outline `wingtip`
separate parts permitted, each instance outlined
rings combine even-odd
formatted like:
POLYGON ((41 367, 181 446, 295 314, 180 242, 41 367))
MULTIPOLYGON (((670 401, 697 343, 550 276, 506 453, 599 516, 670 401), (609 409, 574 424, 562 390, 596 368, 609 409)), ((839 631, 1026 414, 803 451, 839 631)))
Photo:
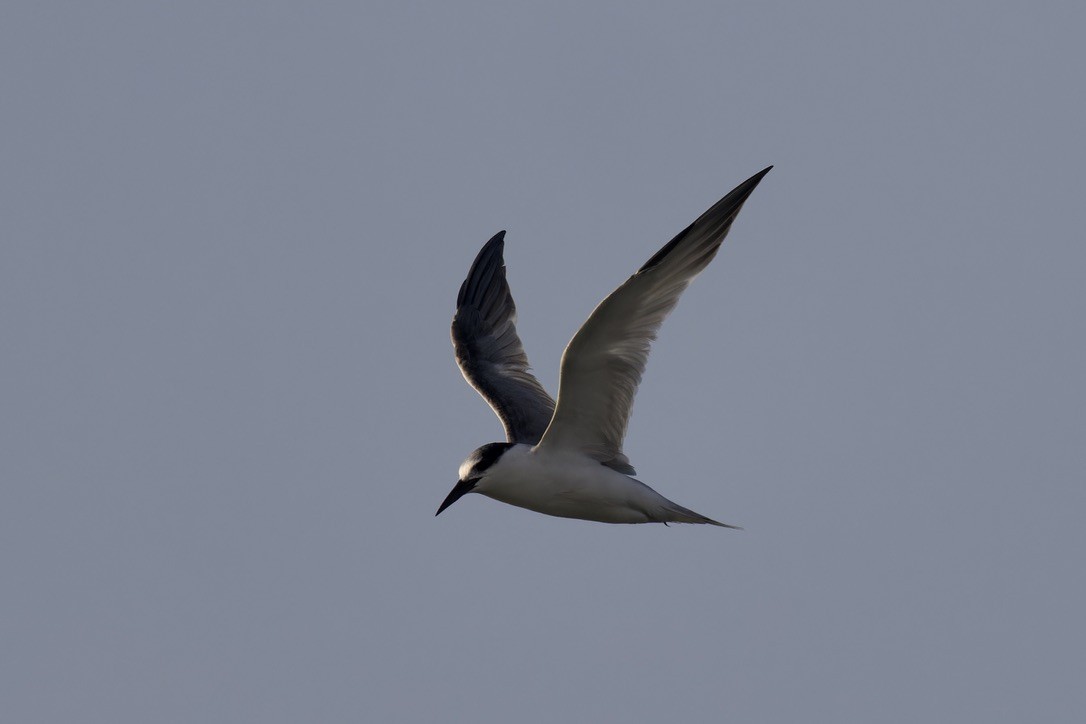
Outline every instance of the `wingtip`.
POLYGON ((495 274, 501 274, 504 267, 504 240, 505 230, 501 230, 490 238, 479 250, 458 293, 456 304, 458 309, 470 298, 474 298, 484 290, 495 274))
POLYGON ((700 225, 708 225, 716 228, 719 233, 715 237, 718 245, 726 235, 733 220, 747 199, 751 195, 762 179, 774 167, 770 165, 741 183, 733 189, 655 253, 637 272, 641 273, 650 270, 659 265, 682 241, 700 225))
POLYGON ((760 182, 764 176, 768 174, 774 167, 772 164, 752 176, 746 181, 741 184, 737 189, 747 189, 749 194, 760 182))
POLYGON ((479 257, 481 258, 485 252, 495 247, 503 249, 504 247, 504 239, 506 232, 505 230, 501 230, 492 236, 483 246, 480 250, 479 257))
POLYGON ((740 184, 728 194, 715 206, 702 217, 708 216, 713 211, 719 208, 725 209, 727 213, 732 215, 736 214, 746 200, 753 192, 763 178, 774 167, 770 165, 752 176, 740 184))

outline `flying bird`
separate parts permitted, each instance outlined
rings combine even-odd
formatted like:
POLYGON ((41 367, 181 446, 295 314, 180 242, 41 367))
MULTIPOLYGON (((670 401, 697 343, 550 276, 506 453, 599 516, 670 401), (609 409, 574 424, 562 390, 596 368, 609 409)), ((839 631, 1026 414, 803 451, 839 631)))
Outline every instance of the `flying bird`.
POLYGON ((562 355, 557 403, 529 370, 528 360, 515 326, 516 314, 503 263, 504 231, 495 234, 478 253, 460 289, 451 330, 456 360, 464 377, 490 405, 503 425, 507 440, 481 445, 460 465, 458 481, 437 510, 438 515, 467 493, 478 493, 506 503, 549 515, 610 523, 697 523, 733 528, 675 503, 632 476, 636 473, 622 448, 634 398, 656 333, 688 285, 713 259, 743 204, 772 165, 743 182, 655 253, 638 271, 600 303, 570 341, 562 355))

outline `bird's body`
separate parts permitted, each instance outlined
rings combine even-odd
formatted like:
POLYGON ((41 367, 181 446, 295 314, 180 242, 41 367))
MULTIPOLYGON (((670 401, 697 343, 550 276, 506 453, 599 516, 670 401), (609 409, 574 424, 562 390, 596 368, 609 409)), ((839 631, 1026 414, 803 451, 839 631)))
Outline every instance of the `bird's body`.
POLYGON ((634 471, 622 448, 633 399, 659 326, 676 304, 684 288, 712 260, 743 203, 770 168, 766 169, 741 184, 662 248, 626 282, 600 303, 571 341, 563 354, 558 400, 553 400, 529 371, 527 359, 515 328, 515 311, 502 260, 504 231, 494 236, 479 253, 460 290, 451 332, 458 363, 466 379, 490 404, 506 428, 507 442, 486 444, 475 451, 461 466, 458 482, 438 510, 438 514, 466 493, 477 492, 502 502, 549 515, 611 523, 682 522, 727 526, 676 504, 633 477, 634 471))
POLYGON ((500 458, 490 469, 490 474, 482 477, 472 490, 502 502, 552 516, 612 523, 680 522, 720 524, 674 503, 636 479, 607 467, 576 451, 571 450, 549 453, 525 444, 512 444, 503 453, 500 458))

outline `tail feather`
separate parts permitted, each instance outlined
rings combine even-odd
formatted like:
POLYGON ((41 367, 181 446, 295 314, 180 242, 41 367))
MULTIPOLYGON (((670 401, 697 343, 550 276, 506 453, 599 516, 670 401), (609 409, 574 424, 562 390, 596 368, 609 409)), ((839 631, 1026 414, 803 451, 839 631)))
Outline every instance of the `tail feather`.
POLYGON ((706 524, 738 530, 743 530, 741 527, 720 522, 697 513, 680 505, 671 502, 665 509, 665 517, 659 522, 671 522, 695 524, 706 524))

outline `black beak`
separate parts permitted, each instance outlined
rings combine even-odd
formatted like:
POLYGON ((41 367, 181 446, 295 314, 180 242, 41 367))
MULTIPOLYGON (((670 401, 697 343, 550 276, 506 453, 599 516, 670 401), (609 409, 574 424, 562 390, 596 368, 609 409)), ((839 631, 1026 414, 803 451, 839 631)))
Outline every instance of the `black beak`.
POLYGON ((435 515, 438 515, 464 495, 471 491, 476 486, 476 481, 466 481, 460 480, 455 486, 440 506, 435 515))

